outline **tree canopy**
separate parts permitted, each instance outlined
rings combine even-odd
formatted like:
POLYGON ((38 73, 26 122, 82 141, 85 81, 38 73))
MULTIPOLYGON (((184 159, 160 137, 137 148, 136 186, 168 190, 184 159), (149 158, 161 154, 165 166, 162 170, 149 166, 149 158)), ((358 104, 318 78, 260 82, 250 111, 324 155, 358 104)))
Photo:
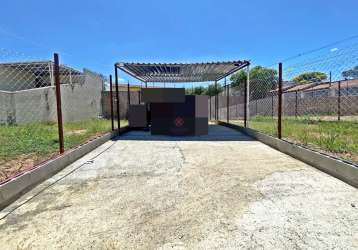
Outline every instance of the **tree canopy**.
POLYGON ((223 88, 218 82, 216 89, 215 86, 215 84, 210 84, 206 89, 204 93, 209 96, 213 96, 221 92, 222 92, 223 88))
MULTIPOLYGON (((266 97, 270 91, 276 88, 278 80, 277 72, 276 70, 260 66, 254 66, 250 71, 250 99, 258 99, 266 97)), ((210 84, 207 88, 201 87, 197 87, 189 89, 186 89, 186 93, 189 94, 201 95, 202 94, 213 96, 223 91, 223 87, 219 84, 217 84, 217 88, 215 88, 215 84, 210 84)), ((234 74, 230 77, 231 83, 231 87, 236 87, 236 91, 240 91, 242 92, 244 88, 242 87, 247 81, 247 73, 245 70, 241 70, 234 74)))
POLYGON ((349 70, 345 71, 342 72, 342 76, 345 78, 352 79, 358 78, 358 65, 349 70))
POLYGON ((315 82, 320 82, 327 79, 327 75, 325 73, 316 71, 314 72, 306 72, 302 73, 294 78, 293 77, 293 82, 297 83, 298 84, 303 84, 315 82))
MULTIPOLYGON (((263 98, 267 96, 270 90, 274 89, 277 85, 278 78, 276 70, 260 66, 254 66, 250 71, 250 95, 252 99, 256 99, 263 98)), ((239 88, 245 84, 247 80, 247 72, 244 70, 240 70, 240 71, 232 75, 230 78, 233 87, 239 88)), ((240 89, 243 90, 243 88, 240 89)))
POLYGON ((247 79, 247 75, 246 71, 242 70, 239 71, 231 76, 230 79, 232 88, 233 87, 237 87, 242 86, 246 83, 247 79))
POLYGON ((186 94, 191 95, 204 95, 213 96, 219 93, 224 89, 222 87, 218 82, 216 90, 215 88, 215 84, 211 84, 207 87, 200 86, 193 88, 186 88, 185 90, 186 94))
POLYGON ((206 88, 202 86, 198 86, 194 88, 188 88, 184 91, 186 91, 186 94, 193 95, 204 95, 206 91, 206 88))

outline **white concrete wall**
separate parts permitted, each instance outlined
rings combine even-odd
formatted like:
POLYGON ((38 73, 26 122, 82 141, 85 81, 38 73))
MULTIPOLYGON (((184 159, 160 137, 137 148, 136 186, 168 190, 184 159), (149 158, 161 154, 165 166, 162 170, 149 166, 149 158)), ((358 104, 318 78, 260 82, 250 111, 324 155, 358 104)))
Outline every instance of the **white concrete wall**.
POLYGON ((10 124, 14 122, 15 118, 14 96, 14 95, 12 92, 0 91, 0 124, 10 124))
POLYGON ((101 104, 103 81, 99 76, 92 73, 88 71, 84 71, 84 84, 77 84, 69 85, 71 84, 62 85, 61 92, 62 101, 63 119, 65 121, 77 121, 84 120, 92 118, 98 118, 101 114, 101 104))
POLYGON ((44 87, 40 88, 20 91, 14 92, 14 99, 16 114, 16 123, 21 123, 36 122, 40 121, 43 122, 47 122, 56 121, 57 116, 56 113, 56 106, 55 87, 44 87))
MULTIPOLYGON (((0 123, 9 123, 8 121, 11 114, 13 114, 16 123, 45 122, 55 122, 57 118, 55 86, 46 87, 12 92, 0 92, 0 123)), ((102 113, 101 104, 103 81, 99 76, 88 71, 84 71, 84 83, 80 84, 62 84, 61 88, 62 110, 64 122, 69 121, 87 120, 93 118, 98 118, 102 113)))

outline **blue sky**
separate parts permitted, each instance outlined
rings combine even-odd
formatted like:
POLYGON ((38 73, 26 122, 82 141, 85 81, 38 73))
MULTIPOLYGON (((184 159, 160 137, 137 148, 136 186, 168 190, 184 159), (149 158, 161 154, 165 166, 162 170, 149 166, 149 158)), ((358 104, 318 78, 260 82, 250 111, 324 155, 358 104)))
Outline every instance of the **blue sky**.
POLYGON ((59 1, 42 0, 36 1, 2 0, 0 22, 0 59, 21 58, 50 59, 53 52, 59 52, 63 63, 80 68, 85 67, 104 74, 112 73, 114 61, 175 62, 189 62, 240 59, 248 59, 257 64, 267 65, 302 52, 357 34, 358 20, 357 12, 358 2, 354 0, 329 1, 325 0, 302 0, 298 1, 278 0, 252 0, 248 1, 230 0, 213 1, 209 0, 153 0, 139 1, 127 0, 93 1, 87 0, 69 1, 65 0, 59 1))

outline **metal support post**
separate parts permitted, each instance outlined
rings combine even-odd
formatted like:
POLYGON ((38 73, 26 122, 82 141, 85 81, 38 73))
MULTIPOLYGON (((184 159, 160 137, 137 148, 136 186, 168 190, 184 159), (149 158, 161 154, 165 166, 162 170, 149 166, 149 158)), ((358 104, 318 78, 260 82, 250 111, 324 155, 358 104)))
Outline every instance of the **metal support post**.
POLYGON ((58 132, 59 136, 59 148, 60 154, 64 154, 64 142, 63 123, 62 114, 61 95, 61 90, 59 62, 59 57, 57 53, 55 53, 54 56, 54 80, 56 89, 56 93, 57 113, 58 132))
POLYGON ((279 63, 279 71, 278 86, 279 84, 278 93, 278 132, 278 138, 281 139, 282 137, 282 63, 279 63))
POLYGON ((250 65, 248 65, 247 68, 247 77, 244 90, 244 127, 246 127, 248 126, 249 114, 249 101, 250 97, 249 93, 250 93, 249 87, 250 83, 250 65))
POLYGON ((226 90, 227 94, 227 101, 226 99, 227 107, 227 123, 229 123, 229 87, 226 83, 226 76, 225 78, 225 84, 226 88, 227 92, 226 90))
POLYGON ((119 97, 118 80, 118 70, 116 64, 115 67, 115 78, 116 92, 116 96, 117 104, 116 102, 117 112, 117 120, 118 134, 120 134, 120 101, 119 97))
POLYGON ((217 81, 215 81, 215 121, 219 120, 218 119, 218 96, 217 81))
POLYGON ((211 96, 209 96, 209 121, 210 121, 212 116, 211 113, 211 105, 212 107, 211 102, 211 96))
POLYGON ((338 103, 337 103, 338 105, 338 121, 342 120, 341 119, 341 81, 339 81, 338 84, 338 101, 337 99, 338 103))
POLYGON ((295 118, 297 118, 298 112, 298 93, 299 92, 295 91, 295 118))
POLYGON ((114 121, 113 106, 113 90, 112 75, 109 76, 110 80, 110 105, 111 121, 111 126, 113 132, 114 130, 114 121))

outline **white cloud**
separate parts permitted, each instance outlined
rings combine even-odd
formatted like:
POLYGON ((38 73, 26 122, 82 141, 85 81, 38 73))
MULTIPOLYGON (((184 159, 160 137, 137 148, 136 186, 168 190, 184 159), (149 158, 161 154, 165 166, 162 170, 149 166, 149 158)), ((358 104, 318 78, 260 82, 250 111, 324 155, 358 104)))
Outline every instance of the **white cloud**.
POLYGON ((338 48, 333 48, 329 51, 333 52, 338 51, 338 48))

